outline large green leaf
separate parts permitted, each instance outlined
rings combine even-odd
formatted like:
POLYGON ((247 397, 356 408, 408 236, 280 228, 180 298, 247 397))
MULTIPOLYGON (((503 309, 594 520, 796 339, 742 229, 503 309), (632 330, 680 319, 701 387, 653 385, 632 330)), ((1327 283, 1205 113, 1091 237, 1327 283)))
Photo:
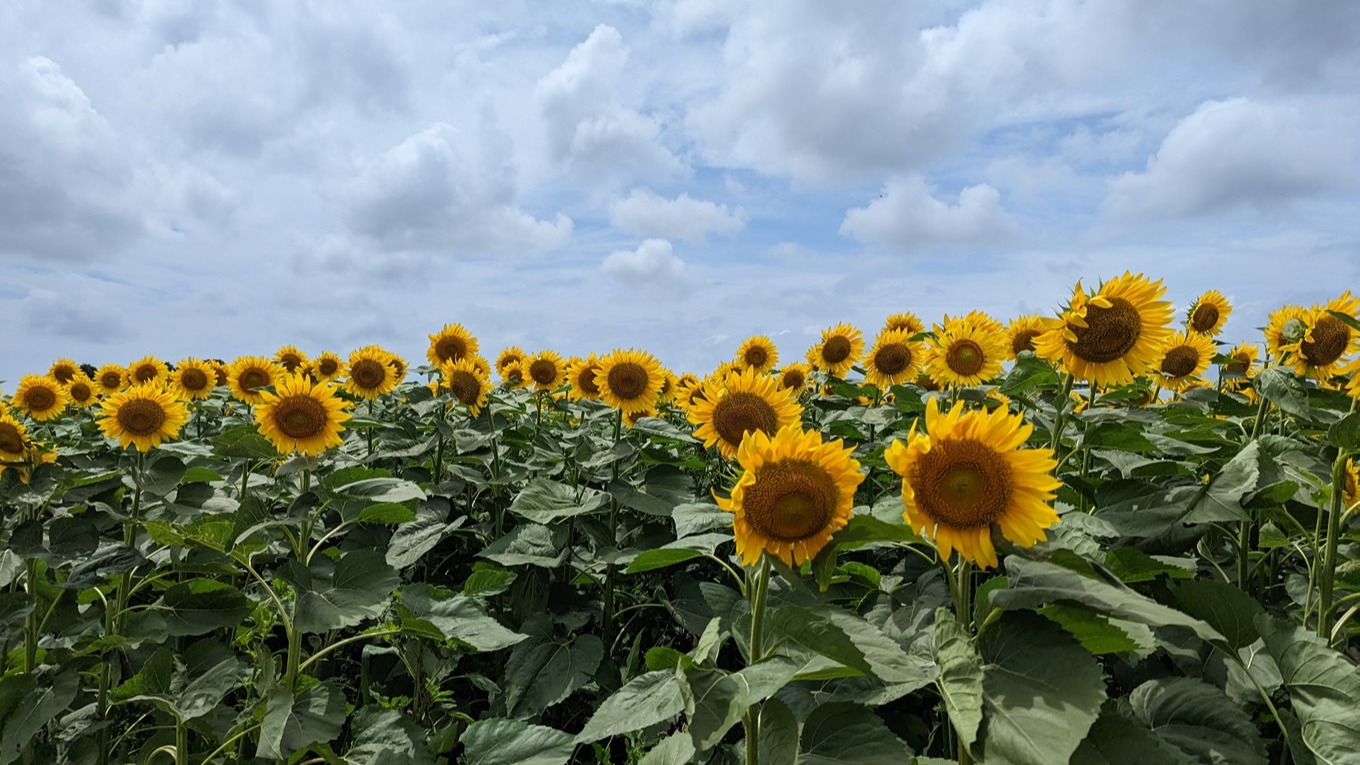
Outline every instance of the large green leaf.
POLYGON ((1303 627, 1261 616, 1257 622, 1268 652, 1277 662, 1294 713, 1299 719, 1302 742, 1321 765, 1340 765, 1360 762, 1360 687, 1360 669, 1303 627))
POLYGON ((536 478, 529 481, 510 504, 510 511, 534 523, 548 524, 562 519, 599 511, 608 505, 608 495, 597 490, 584 487, 579 488, 545 478, 536 478))
POLYGON ((1276 366, 1263 369, 1253 380, 1253 385, 1262 396, 1288 414, 1303 418, 1311 418, 1307 393, 1300 385, 1294 375, 1285 367, 1276 366))
POLYGON ((1144 725, 1118 713, 1107 711, 1095 722, 1070 761, 1070 765, 1181 765, 1203 765, 1201 761, 1164 742, 1144 725))
POLYGON ((891 684, 909 684, 918 688, 932 682, 936 675, 934 662, 907 653, 895 642, 876 627, 858 616, 833 607, 806 608, 798 606, 780 606, 769 610, 766 621, 768 641, 786 639, 867 675, 891 684))
POLYGON ((809 715, 803 726, 798 765, 898 765, 908 761, 912 753, 906 744, 895 736, 873 710, 855 704, 834 702, 820 705, 809 715))
POLYGON ((1254 622, 1256 618, 1264 613, 1262 605, 1249 595, 1231 584, 1209 580, 1195 580, 1181 583, 1171 591, 1182 611, 1205 622, 1225 636, 1228 645, 1235 650, 1253 644, 1260 636, 1254 622))
POLYGON ((683 665, 677 670, 686 713, 690 721, 690 733, 698 750, 706 750, 717 744, 729 729, 739 721, 747 708, 773 695, 793 678, 799 668, 794 662, 781 656, 775 656, 733 673, 718 669, 683 665))
POLYGON ((1129 653, 1146 656, 1155 648, 1155 637, 1149 627, 1143 624, 1111 617, 1087 606, 1058 602, 1038 609, 1038 613, 1060 625, 1079 641, 1088 652, 1097 655, 1116 653, 1129 653))
POLYGON ((800 724, 790 708, 776 696, 765 701, 761 706, 759 720, 761 762, 773 764, 795 762, 800 748, 800 724))
POLYGON ((406 765, 433 765, 434 759, 426 742, 428 737, 425 731, 411 719, 397 710, 385 709, 370 705, 362 707, 352 719, 354 745, 345 753, 345 762, 349 765, 385 765, 398 761, 406 765))
POLYGON ((272 444, 257 432, 253 425, 239 425, 224 430, 213 439, 213 450, 216 455, 223 458, 252 460, 261 459, 274 459, 277 455, 272 444))
POLYGON ((1250 516, 1241 504, 1243 497, 1256 489, 1260 473, 1259 462, 1259 444, 1253 441, 1235 455, 1211 481, 1207 489, 1191 507, 1190 512, 1181 520, 1186 523, 1200 523, 1250 520, 1250 516))
POLYGON ((301 749, 320 743, 329 743, 339 736, 346 717, 346 701, 340 687, 323 682, 312 686, 295 696, 282 686, 275 686, 266 693, 266 710, 260 726, 260 736, 256 757, 286 758, 301 749))
POLYGON ((1216 688, 1193 678, 1154 679, 1141 685, 1130 694, 1129 705, 1134 716, 1148 728, 1164 746, 1173 747, 1191 756, 1193 761, 1239 765, 1265 765, 1267 757, 1256 727, 1246 713, 1216 688))
POLYGON ((507 662, 502 683, 506 693, 505 699, 507 712, 511 717, 522 718, 533 716, 558 703, 591 680, 603 656, 603 646, 600 638, 592 634, 583 634, 570 639, 560 640, 552 637, 531 639, 516 646, 507 662))
POLYGON ((589 743, 603 738, 641 729, 672 718, 684 711, 684 701, 675 671, 653 671, 635 677, 602 702, 575 740, 579 743, 589 743))
POLYGON ((565 765, 575 746, 572 735, 554 729, 517 720, 494 718, 478 720, 470 725, 461 737, 466 765, 565 765))
POLYGON ((351 626, 381 614, 400 580, 396 573, 384 560, 382 554, 373 550, 355 550, 344 555, 338 563, 323 555, 316 555, 306 568, 295 560, 290 560, 279 568, 279 576, 295 586, 297 600, 293 627, 305 633, 315 633, 351 626))
POLYGON ((626 570, 627 574, 641 573, 668 567, 689 561, 703 556, 703 552, 691 549, 669 548, 658 548, 640 553, 628 566, 626 570))
POLYGON ((553 529, 543 525, 530 523, 518 526, 508 534, 494 541, 477 554, 506 566, 532 565, 547 568, 556 568, 566 559, 565 538, 565 527, 553 529))
POLYGON ((637 765, 685 765, 691 762, 696 751, 690 735, 684 731, 680 731, 665 738, 648 752, 637 765))
POLYGON ((227 694, 239 687, 245 675, 244 665, 229 646, 213 640, 202 640, 189 647, 183 657, 177 657, 163 647, 152 654, 137 673, 111 692, 110 697, 114 702, 148 701, 175 714, 180 720, 189 720, 203 716, 214 710, 227 694))
POLYGON ((466 521, 466 516, 461 516, 450 522, 446 522, 448 514, 446 510, 422 506, 415 511, 415 518, 398 526, 394 532, 388 545, 385 557, 387 564, 397 569, 403 569, 419 561, 422 556, 431 550, 451 532, 460 527, 466 521))
POLYGON ((437 633, 431 637, 457 640, 479 651, 496 651, 524 641, 527 636, 510 630, 483 612, 475 600, 428 584, 413 584, 402 588, 400 611, 403 617, 403 628, 429 634, 429 629, 423 629, 426 625, 437 633))
MULTIPOLYGON (((17 760, 21 752, 31 739, 41 731, 45 725, 66 708, 76 697, 80 684, 79 674, 73 670, 66 670, 49 683, 44 682, 36 687, 29 683, 26 693, 0 721, 0 765, 6 765, 17 760)), ((15 688, 24 688, 21 684, 15 688)), ((6 678, 7 685, 11 678, 6 678)))
POLYGON ((220 628, 238 625, 253 610, 254 604, 241 592, 227 583, 208 579, 194 579, 171 586, 164 594, 160 614, 164 618, 168 634, 175 636, 201 635, 220 628))
POLYGON ((961 626, 949 609, 938 608, 935 617, 935 659, 941 673, 936 682, 946 706, 946 711, 962 745, 971 748, 976 738, 982 719, 983 695, 983 677, 982 662, 967 631, 961 626))

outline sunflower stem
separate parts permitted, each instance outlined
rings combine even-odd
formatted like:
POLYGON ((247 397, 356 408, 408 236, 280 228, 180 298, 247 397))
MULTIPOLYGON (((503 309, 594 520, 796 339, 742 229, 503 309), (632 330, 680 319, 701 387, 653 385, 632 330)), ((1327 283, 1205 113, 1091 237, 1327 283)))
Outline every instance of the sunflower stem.
MULTIPOLYGON (((761 555, 760 567, 752 574, 752 578, 747 587, 748 596, 751 606, 751 628, 748 667, 762 661, 765 653, 764 646, 763 626, 769 585, 771 565, 768 552, 761 555)), ((759 765, 760 715, 760 704, 752 704, 743 716, 743 724, 746 740, 746 765, 759 765)))
POLYGON ((1329 504, 1324 556, 1319 574, 1319 591, 1318 636, 1330 642, 1333 614, 1335 569, 1346 474, 1347 452, 1343 449, 1339 449, 1332 471, 1332 495, 1329 504))
POLYGON ((1070 401, 1070 395, 1075 378, 1070 374, 1065 374, 1060 396, 1056 402, 1056 417, 1050 447, 1052 451, 1056 452, 1060 444, 1065 424, 1065 414, 1070 401))
MULTIPOLYGON (((617 568, 614 564, 607 564, 605 578, 602 623, 604 645, 612 645, 614 641, 614 616, 615 605, 614 593, 617 568)), ((609 517, 609 537, 611 546, 617 546, 617 527, 618 501, 611 493, 609 517)), ((614 434, 614 443, 616 448, 621 439, 623 411, 619 409, 615 411, 614 434)), ((619 465, 616 459, 611 466, 611 485, 618 477, 619 465)))

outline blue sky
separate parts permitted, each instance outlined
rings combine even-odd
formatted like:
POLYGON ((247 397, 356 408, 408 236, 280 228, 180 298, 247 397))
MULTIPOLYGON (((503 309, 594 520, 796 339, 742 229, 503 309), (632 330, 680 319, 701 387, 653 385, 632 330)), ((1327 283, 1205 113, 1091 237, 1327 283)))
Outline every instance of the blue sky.
POLYGON ((464 323, 492 355, 506 344, 573 354, 641 346, 677 370, 707 371, 750 334, 771 334, 785 359, 799 358, 826 325, 850 321, 872 337, 887 314, 910 309, 930 321, 978 307, 1005 321, 1021 312, 1052 312, 1074 284, 1135 270, 1163 280, 1180 308, 1205 289, 1220 289, 1235 303, 1228 339, 1254 339, 1272 307, 1325 300, 1360 282, 1360 4, 1322 0, 1143 0, 803 1, 551 2, 63 2, 12 0, 0 6, 0 304, 0 377, 6 388, 60 356, 91 363, 265 354, 288 342, 313 353, 379 343, 416 360, 443 323, 464 323))

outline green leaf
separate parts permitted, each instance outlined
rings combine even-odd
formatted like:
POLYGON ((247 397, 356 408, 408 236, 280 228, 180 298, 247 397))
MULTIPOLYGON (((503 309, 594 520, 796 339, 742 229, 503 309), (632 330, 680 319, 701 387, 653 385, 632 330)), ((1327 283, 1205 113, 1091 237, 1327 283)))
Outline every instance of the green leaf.
POLYGON ((759 721, 760 737, 760 761, 767 763, 792 763, 796 761, 800 746, 800 724, 786 704, 776 697, 767 700, 761 705, 759 721))
POLYGON ((672 521, 675 525, 677 538, 681 538, 699 533, 721 529, 731 529, 734 514, 711 503, 684 503, 674 507, 671 514, 672 521))
POLYGON ((346 717, 346 700, 340 688, 322 681, 295 696, 281 686, 272 687, 266 694, 266 710, 260 726, 260 738, 255 757, 268 758, 288 758, 299 750, 314 744, 331 742, 339 736, 346 717))
POLYGON ((1288 414, 1307 419, 1312 418, 1306 393, 1301 387, 1292 373, 1284 367, 1277 366, 1264 369, 1254 378, 1253 383, 1259 394, 1288 414))
POLYGON ((687 732, 682 731, 669 735, 654 747, 639 761, 637 765, 685 765, 691 762, 696 752, 691 736, 687 732))
POLYGON ((1130 547, 1121 547, 1108 552, 1105 557, 1105 566, 1124 583, 1129 584, 1150 581, 1164 575, 1172 579, 1190 579, 1194 577, 1196 565, 1195 560, 1151 556, 1140 550, 1130 547))
POLYGON ((337 494, 349 497, 361 498, 384 503, 400 503, 427 498, 425 492, 414 482, 401 479, 386 477, 388 478, 369 478, 344 485, 332 490, 337 494))
POLYGON ((629 564, 625 572, 629 574, 640 573, 668 567, 691 560, 695 558, 703 557, 703 553, 697 550, 669 548, 661 548, 642 552, 629 564))
POLYGON ((239 425, 224 430, 213 439, 213 451, 219 457, 227 459, 272 460, 277 456, 273 445, 265 438, 258 433, 253 425, 239 425))
POLYGON ((188 636, 205 634, 214 630, 239 624, 254 610, 254 603, 236 588, 223 582, 209 579, 193 579, 172 586, 165 593, 162 599, 164 609, 160 612, 165 621, 166 628, 170 636, 188 636))
POLYGON ((375 618, 382 613, 391 594, 400 582, 396 572, 385 563, 381 554, 374 550, 354 550, 344 555, 338 563, 323 555, 316 555, 305 568, 297 560, 290 560, 278 569, 278 575, 297 588, 297 602, 294 627, 305 633, 315 633, 356 625, 368 618, 375 618))
POLYGON ((1106 697, 1104 681, 1099 663, 1062 629, 1040 617, 1028 614, 1010 614, 987 628, 980 638, 979 651, 985 663, 983 684, 987 723, 980 760, 992 765, 1045 765, 1068 761, 1095 720, 1106 697))
POLYGON ((386 765, 395 761, 410 765, 433 765, 434 759, 426 743, 427 735, 425 730, 399 711, 368 705, 357 711, 352 720, 352 739, 355 743, 345 754, 345 762, 351 765, 386 765))
POLYGON ((183 669, 172 679, 170 707, 183 720, 198 718, 213 711, 227 694, 239 687, 245 676, 245 667, 231 647, 214 640, 202 640, 195 643, 186 650, 183 659, 183 669))
POLYGON ((1193 758, 1163 742, 1142 724, 1116 713, 1106 712, 1096 721, 1070 761, 1071 765, 1202 765, 1202 761, 1193 758))
POLYGON ((1328 309, 1328 313, 1341 321, 1354 330, 1360 331, 1360 320, 1346 312, 1333 310, 1328 309))
POLYGON ((798 765, 899 765, 910 760, 912 753, 905 743, 896 737, 873 710, 857 704, 841 702, 825 703, 813 710, 804 723, 801 739, 801 752, 797 761, 798 765))
POLYGON ((1245 712, 1215 687, 1193 678, 1164 678, 1143 683, 1130 694, 1129 705, 1136 718, 1149 728, 1156 738, 1165 746, 1173 747, 1187 754, 1194 762, 1232 763, 1236 765, 1267 765, 1265 749, 1255 725, 1245 712))
POLYGON ((1331 426, 1328 431, 1328 442, 1346 452, 1352 453, 1360 451, 1360 412, 1351 412, 1331 426))
POLYGON ((1120 653, 1131 653, 1146 656, 1155 648, 1155 638, 1150 628, 1142 624, 1113 619, 1088 607, 1061 603, 1056 603, 1037 609, 1039 613, 1062 627, 1080 642, 1089 653, 1096 655, 1120 653))
POLYGON ((1268 652, 1277 663, 1293 709, 1299 720, 1302 742, 1322 765, 1355 762, 1360 743, 1360 669, 1307 630, 1292 623, 1261 617, 1256 622, 1268 652))
POLYGON ((448 534, 462 525, 466 517, 460 517, 451 522, 446 522, 448 512, 434 507, 420 507, 415 512, 415 518, 398 526, 393 533, 385 555, 386 562, 395 569, 404 569, 419 561, 421 557, 440 543, 448 534))
POLYGON ((554 729, 511 719, 494 718, 478 720, 470 725, 461 737, 466 765, 566 765, 575 745, 572 735, 554 729))
MULTIPOLYGON (((922 540, 911 528, 900 522, 890 523, 873 516, 863 514, 853 516, 845 527, 838 530, 832 537, 832 544, 842 549, 855 549, 874 542, 901 543, 918 542, 922 540)), ((899 500, 895 503, 900 517, 901 504, 899 500)))
POLYGON ((516 719, 534 716, 563 700, 591 680, 603 656, 603 646, 600 638, 592 634, 583 634, 564 642, 552 638, 536 639, 521 643, 513 650, 506 665, 502 684, 506 692, 505 698, 507 713, 516 719))
POLYGON ((604 738, 642 729, 669 719, 684 711, 684 701, 675 671, 652 671, 635 677, 607 698, 598 708, 576 738, 577 743, 588 743, 604 738))
POLYGON ((1057 374, 1052 364, 1038 358, 1031 352, 1026 351, 1019 354, 1012 369, 1001 381, 1000 392, 1009 396, 1025 393, 1037 389, 1055 389, 1060 386, 1057 374))
POLYGON ((535 523, 547 524, 563 519, 599 511, 608 505, 608 496, 602 492, 584 487, 579 488, 544 478, 536 478, 529 481, 512 502, 509 509, 513 513, 535 523))
POLYGON ((794 662, 782 656, 774 656, 735 673, 695 666, 682 666, 677 670, 686 713, 690 722, 689 731, 698 750, 707 750, 720 742, 728 730, 740 720, 747 708, 773 695, 793 678, 799 667, 794 662))
POLYGON ((186 472, 185 462, 172 455, 157 453, 156 457, 147 465, 141 474, 141 483, 143 491, 153 496, 164 497, 177 488, 186 472))
POLYGON ((1231 584, 1208 580, 1184 581, 1171 591, 1182 611, 1207 623, 1223 635, 1231 648, 1238 649, 1251 645, 1261 636, 1253 621, 1265 611, 1254 598, 1231 584))
POLYGON ((403 622, 413 619, 428 624, 444 637, 464 643, 479 651, 491 651, 500 650, 525 640, 527 636, 508 629, 482 611, 475 600, 426 584, 413 584, 402 588, 400 610, 404 617, 403 622))
POLYGON ((895 642, 876 627, 858 616, 833 607, 812 609, 795 606, 780 606, 769 610, 766 618, 767 640, 789 639, 809 650, 832 659, 863 674, 890 684, 910 684, 917 688, 932 682, 936 675, 934 663, 921 657, 909 655, 895 642))
POLYGON ((467 596, 483 598, 493 596, 507 591, 518 576, 515 572, 495 567, 490 564, 478 564, 480 567, 472 572, 464 583, 462 593, 467 596))
MULTIPOLYGON (((0 728, 0 765, 6 765, 16 760, 29 741, 42 730, 45 725, 65 709, 75 698, 79 689, 79 674, 73 670, 67 670, 58 675, 50 684, 45 682, 39 687, 31 687, 18 703, 3 719, 3 724, 0 728)), ((7 686, 10 678, 6 678, 7 686)))
POLYGON ((415 511, 406 505, 388 502, 382 502, 364 507, 360 512, 358 517, 361 522, 389 525, 399 525, 414 521, 417 517, 415 511))
POLYGON ((566 559, 565 538, 565 527, 555 530, 540 524, 524 524, 515 528, 508 534, 494 541, 477 554, 506 566, 531 565, 547 568, 556 568, 566 559))
POLYGON ((1190 511, 1181 521, 1187 523, 1201 523, 1250 520, 1250 516, 1241 504, 1242 498, 1255 490, 1260 473, 1259 462, 1259 443, 1254 441, 1236 454, 1212 480, 1208 488, 1191 507, 1190 511))
POLYGON ((983 679, 982 662, 967 631, 962 627, 949 609, 939 607, 935 613, 935 660, 940 669, 940 675, 936 682, 951 722, 963 746, 970 749, 976 739, 982 719, 983 693, 983 679))

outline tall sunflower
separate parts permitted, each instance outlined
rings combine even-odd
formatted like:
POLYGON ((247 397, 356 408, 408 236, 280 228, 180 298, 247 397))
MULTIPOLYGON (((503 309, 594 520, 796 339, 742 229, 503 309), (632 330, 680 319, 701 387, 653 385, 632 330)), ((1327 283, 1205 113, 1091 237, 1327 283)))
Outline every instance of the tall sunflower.
POLYGON ((511 389, 517 389, 524 388, 532 384, 532 382, 525 372, 523 360, 517 360, 507 363, 500 371, 502 381, 505 386, 511 389))
POLYGON ((280 454, 300 453, 306 455, 317 455, 344 442, 339 434, 345 430, 343 423, 352 417, 347 410, 352 407, 352 403, 337 395, 335 386, 328 382, 314 382, 306 375, 299 373, 286 373, 281 375, 275 385, 275 392, 262 392, 263 402, 255 408, 254 414, 260 433, 266 437, 280 454))
POLYGON ((1286 304, 1275 309, 1267 316, 1267 325, 1265 329, 1266 351, 1274 360, 1283 361, 1289 352, 1289 348, 1302 340, 1307 328, 1305 322, 1308 312, 1304 307, 1292 304, 1286 304))
POLYGON ((1103 284, 1089 296, 1078 281, 1070 304, 1053 327, 1034 341, 1036 354, 1061 365, 1074 377, 1101 385, 1118 385, 1130 382, 1158 360, 1158 352, 1171 333, 1172 305, 1161 299, 1166 291, 1161 280, 1151 281, 1141 274, 1126 273, 1103 284))
POLYGON ((1348 291, 1324 305, 1315 305, 1303 314, 1304 331, 1299 339, 1282 348, 1286 352, 1285 362, 1292 365, 1299 375, 1325 380, 1339 373, 1347 356, 1360 348, 1360 335, 1332 312, 1340 313, 1360 320, 1360 300, 1348 291))
POLYGON ((69 402, 69 397, 64 387, 50 376, 26 375, 21 377, 12 401, 15 407, 25 411, 33 419, 39 421, 51 420, 60 416, 69 402))
POLYGON ((476 354, 479 349, 479 341, 462 324, 446 324, 440 331, 429 335, 429 346, 427 350, 427 358, 432 365, 439 366, 447 361, 458 361, 468 356, 476 354))
POLYGON ((910 341, 911 335, 904 329, 882 331, 879 335, 874 345, 864 356, 865 380, 884 392, 895 384, 913 380, 921 365, 923 348, 920 344, 910 341))
POLYGON ((97 369, 93 379, 101 395, 105 395, 119 391, 128 386, 130 378, 126 368, 116 364, 109 363, 101 366, 97 369))
POLYGON ((216 373, 212 363, 195 358, 188 358, 181 361, 169 376, 170 388, 185 400, 199 400, 208 398, 216 386, 216 373))
POLYGON ((759 373, 753 368, 743 372, 730 374, 721 385, 707 384, 703 400, 694 403, 687 413, 689 421, 697 426, 693 435, 703 441, 705 447, 716 446, 725 459, 733 460, 743 439, 755 431, 772 435, 785 426, 799 422, 803 407, 798 403, 794 392, 778 386, 774 378, 759 373))
POLYGON ((290 374, 300 372, 308 366, 309 362, 308 355, 292 344, 281 346, 274 354, 273 361, 286 372, 290 374))
POLYGON ((348 378, 344 386, 349 392, 359 397, 372 400, 391 392, 397 385, 398 379, 391 365, 392 354, 379 346, 369 345, 352 352, 348 360, 348 378))
POLYGON ((951 320, 941 327, 935 327, 936 335, 927 350, 926 368, 931 378, 943 385, 968 386, 980 385, 993 378, 1001 372, 1002 362, 1006 357, 1002 334, 977 324, 965 317, 951 320))
POLYGON ((317 355, 310 366, 309 370, 315 379, 322 382, 331 382, 343 375, 345 371, 344 361, 336 354, 330 351, 323 351, 317 355))
POLYGON ((1002 406, 990 411, 964 411, 962 402, 956 403, 948 413, 941 413, 937 396, 927 402, 924 434, 912 433, 907 442, 894 441, 885 452, 885 461, 902 478, 903 516, 908 525, 921 534, 933 538, 943 560, 957 549, 963 558, 988 568, 998 564, 990 530, 995 523, 1006 538, 1021 546, 1030 547, 1045 538, 1045 530, 1060 521, 1051 504, 1061 483, 1050 474, 1057 465, 1051 449, 1021 449, 1033 428, 1018 414, 1012 415, 1002 406))
POLYGON ((60 383, 64 384, 69 382, 81 372, 79 365, 74 361, 68 358, 63 358, 53 362, 47 374, 60 383))
POLYGON ((744 367, 756 370, 760 375, 768 372, 776 366, 779 356, 777 348, 768 336, 758 335, 747 338, 739 348, 736 355, 736 361, 744 367))
POLYGON ((496 362, 496 372, 504 377, 506 367, 513 363, 522 362, 525 357, 525 353, 522 348, 515 346, 511 346, 503 349, 498 356, 496 362))
POLYGON ((164 380, 168 375, 169 371, 165 362, 153 356, 149 355, 128 364, 129 385, 137 385, 159 380, 164 380))
POLYGON ((528 376, 537 391, 549 391, 554 390, 564 381, 564 374, 562 358, 559 354, 551 350, 542 350, 530 356, 525 359, 525 367, 528 376))
POLYGON ((925 324, 917 315, 911 312, 902 312, 889 315, 885 321, 884 330, 903 330, 907 332, 909 337, 925 331, 925 324))
POLYGON ((144 452, 157 447, 163 442, 176 438, 188 419, 188 409, 160 383, 152 382, 134 386, 106 397, 101 403, 102 415, 97 424, 107 437, 117 440, 122 447, 134 446, 138 450, 144 452))
POLYGON ((797 394, 806 389, 808 385, 811 369, 807 364, 800 362, 795 362, 786 365, 781 369, 778 376, 780 387, 790 390, 797 394))
POLYGON ((470 358, 466 356, 458 361, 444 361, 439 367, 441 387, 450 391, 453 397, 467 407, 471 416, 476 417, 486 404, 490 386, 488 374, 470 358))
POLYGON ((13 417, 7 414, 0 413, 0 463, 13 463, 22 462, 29 445, 29 439, 27 431, 23 424, 13 417))
POLYGON ((228 373, 228 386, 233 396, 239 400, 251 405, 263 403, 262 389, 275 385, 281 370, 268 358, 261 356, 237 357, 230 366, 228 373))
POLYGON ((1232 310, 1231 305, 1221 293, 1215 290, 1208 290, 1201 295, 1188 307, 1186 317, 1187 331, 1211 337, 1217 336, 1222 330, 1232 310))
POLYGON ((1007 327, 986 312, 975 309, 961 317, 953 318, 947 315, 941 320, 943 325, 948 326, 961 321, 1003 337, 1007 331, 1007 327))
POLYGON ((1215 344, 1209 335, 1183 331, 1175 333, 1164 347, 1152 373, 1153 381, 1165 389, 1183 392, 1201 382, 1200 376, 1206 371, 1215 353, 1215 344))
POLYGON ((736 457, 743 471, 727 499, 717 498, 719 507, 734 513, 733 525, 736 548, 745 565, 755 565, 764 551, 793 567, 813 559, 831 539, 832 535, 850 521, 856 489, 865 477, 853 455, 853 447, 844 447, 842 441, 824 442, 819 431, 804 431, 796 424, 791 424, 770 435, 756 431, 742 441, 736 457))
POLYGON ((1023 351, 1035 351, 1034 343, 1035 339, 1047 330, 1048 326, 1044 319, 1033 314, 1018 317, 1012 320, 1006 332, 1009 353, 1008 358, 1014 360, 1023 351))
POLYGON ((675 383, 676 391, 674 398, 676 405, 682 410, 687 412, 698 400, 702 400, 704 383, 696 374, 687 372, 680 376, 675 383))
POLYGON ((600 359, 600 367, 595 377, 596 383, 600 388, 601 398, 606 404, 627 414, 648 410, 654 410, 663 381, 661 364, 651 354, 634 349, 614 351, 600 359))
POLYGON ((808 350, 807 355, 808 363, 814 368, 843 379, 863 352, 864 342, 862 332, 844 322, 823 331, 820 342, 808 350))
POLYGON ((71 404, 79 408, 89 408, 97 402, 98 395, 96 387, 92 380, 83 372, 78 372, 64 384, 65 389, 71 404))

